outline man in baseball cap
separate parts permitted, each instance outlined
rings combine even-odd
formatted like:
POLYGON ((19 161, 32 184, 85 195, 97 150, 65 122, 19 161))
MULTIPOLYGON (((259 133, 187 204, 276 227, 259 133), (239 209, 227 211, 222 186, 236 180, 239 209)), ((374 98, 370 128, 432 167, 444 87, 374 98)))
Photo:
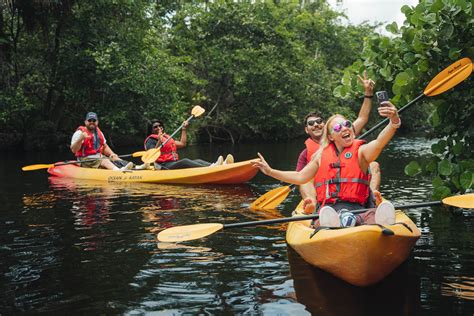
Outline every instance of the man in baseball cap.
POLYGON ((88 112, 85 117, 84 126, 79 126, 73 135, 71 141, 71 150, 76 156, 82 167, 95 168, 100 168, 116 170, 128 170, 133 168, 133 163, 131 162, 119 169, 112 161, 120 161, 121 159, 112 150, 107 144, 105 137, 98 126, 98 115, 94 112, 88 112), (104 155, 109 158, 104 159, 104 155))
POLYGON ((90 120, 94 120, 94 118, 97 122, 98 121, 98 117, 96 113, 94 112, 88 112, 86 115, 85 119, 86 121, 90 120))

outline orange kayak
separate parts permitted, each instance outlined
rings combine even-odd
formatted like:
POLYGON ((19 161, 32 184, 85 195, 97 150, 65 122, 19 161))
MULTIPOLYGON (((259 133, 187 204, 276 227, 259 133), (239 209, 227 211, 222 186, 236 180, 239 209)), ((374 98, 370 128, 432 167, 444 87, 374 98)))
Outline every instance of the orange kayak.
POLYGON ((321 230, 310 239, 310 235, 315 231, 309 227, 311 221, 290 222, 287 229, 286 238, 289 245, 308 263, 334 275, 339 278, 351 284, 358 286, 369 286, 382 280, 407 259, 416 242, 420 236, 420 231, 412 221, 401 211, 396 211, 396 223, 405 223, 387 226, 395 235, 384 235, 378 225, 365 225, 341 229, 321 230))
POLYGON ((112 182, 140 182, 157 183, 180 184, 238 184, 246 182, 252 179, 256 174, 258 169, 250 165, 252 160, 248 160, 231 164, 217 166, 170 170, 128 170, 120 171, 90 168, 84 168, 74 164, 60 165, 49 168, 48 171, 53 176, 79 179, 94 180, 112 182))

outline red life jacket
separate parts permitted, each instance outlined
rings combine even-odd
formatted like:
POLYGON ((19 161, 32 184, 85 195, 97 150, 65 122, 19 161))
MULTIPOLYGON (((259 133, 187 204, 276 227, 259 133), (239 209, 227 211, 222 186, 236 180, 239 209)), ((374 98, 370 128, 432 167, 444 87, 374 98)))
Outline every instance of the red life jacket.
MULTIPOLYGON (((161 163, 175 161, 179 160, 179 156, 177 152, 177 149, 176 144, 173 138, 171 138, 165 145, 161 147, 160 151, 162 152, 156 161, 157 163, 161 163)), ((164 134, 161 138, 156 134, 151 134, 145 139, 144 144, 145 149, 147 149, 146 144, 149 139, 155 139, 156 141, 160 140, 161 143, 164 143, 170 137, 168 134, 164 134)))
POLYGON ((103 134, 99 128, 97 126, 96 129, 97 133, 92 132, 84 126, 79 126, 76 131, 79 130, 82 132, 85 132, 90 136, 85 139, 84 140, 80 149, 75 154, 76 157, 84 157, 100 153, 102 154, 105 142, 105 138, 103 134), (99 141, 99 147, 97 148, 96 149, 94 145, 95 135, 98 135, 99 141))
POLYGON ((332 143, 323 149, 320 166, 315 177, 315 185, 317 196, 317 200, 319 204, 328 203, 335 203, 339 201, 358 203, 364 206, 369 196, 370 173, 364 171, 360 169, 358 159, 358 152, 360 147, 366 141, 358 140, 354 140, 353 144, 345 148, 338 156, 336 146, 332 143))
POLYGON ((311 159, 312 155, 320 148, 320 144, 316 142, 310 138, 308 138, 305 142, 306 147, 307 151, 307 162, 308 164, 311 159))

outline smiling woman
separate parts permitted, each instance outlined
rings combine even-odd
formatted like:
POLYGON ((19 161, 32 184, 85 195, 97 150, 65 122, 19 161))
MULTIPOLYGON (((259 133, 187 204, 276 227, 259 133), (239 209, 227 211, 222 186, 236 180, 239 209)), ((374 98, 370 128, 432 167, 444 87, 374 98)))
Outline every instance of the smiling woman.
MULTIPOLYGON (((300 185, 313 180, 315 184, 316 194, 311 198, 316 198, 321 217, 321 226, 339 226, 339 215, 336 211, 359 209, 366 206, 369 201, 369 191, 370 175, 368 171, 370 162, 374 162, 394 135, 401 123, 397 110, 393 104, 386 102, 386 106, 377 108, 380 115, 390 119, 390 123, 380 133, 376 139, 367 144, 363 141, 355 139, 355 131, 351 122, 341 115, 337 114, 330 117, 324 127, 321 147, 312 157, 310 162, 300 171, 279 171, 271 168, 259 152, 259 156, 261 160, 253 163, 264 173, 279 180, 300 185)), ((358 224, 393 224, 394 218, 394 207, 389 203, 382 202, 376 210, 371 210, 361 214, 358 220, 358 224)), ((319 222, 314 225, 319 226, 319 222)))

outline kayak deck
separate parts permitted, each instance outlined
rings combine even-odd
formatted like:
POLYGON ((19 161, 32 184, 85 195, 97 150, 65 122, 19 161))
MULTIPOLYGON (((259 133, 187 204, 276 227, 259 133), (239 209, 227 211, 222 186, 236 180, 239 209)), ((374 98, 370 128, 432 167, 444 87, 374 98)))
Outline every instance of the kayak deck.
POLYGON ((349 283, 358 286, 369 286, 380 281, 406 260, 420 235, 420 231, 412 221, 401 211, 397 211, 395 223, 405 223, 385 226, 393 231, 395 235, 384 235, 380 227, 375 225, 365 225, 348 228, 338 229, 321 230, 310 239, 310 235, 315 231, 310 226, 311 221, 289 223, 286 235, 287 242, 306 262, 328 272, 349 283))
POLYGON ((252 160, 248 160, 231 164, 208 167, 168 170, 113 170, 89 168, 84 168, 74 164, 57 165, 48 169, 48 173, 54 176, 71 178, 112 182, 140 182, 157 183, 180 184, 238 184, 246 182, 252 179, 259 170, 251 165, 252 160))

